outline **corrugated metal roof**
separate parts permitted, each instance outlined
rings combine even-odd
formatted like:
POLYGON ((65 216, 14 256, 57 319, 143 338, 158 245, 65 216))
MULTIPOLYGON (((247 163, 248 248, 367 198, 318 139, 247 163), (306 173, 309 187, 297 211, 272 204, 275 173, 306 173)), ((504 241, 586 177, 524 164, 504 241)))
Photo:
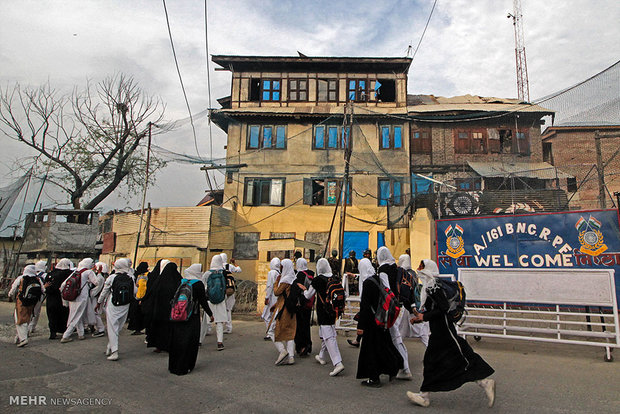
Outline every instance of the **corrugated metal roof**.
POLYGON ((517 99, 490 97, 484 97, 466 94, 466 95, 451 97, 436 97, 433 95, 408 95, 408 113, 415 113, 441 112, 452 111, 498 112, 508 111, 521 112, 546 113, 552 114, 554 112, 540 106, 521 101, 517 99))
POLYGON ((546 180, 561 178, 572 178, 573 176, 560 171, 555 167, 545 162, 529 162, 517 163, 495 162, 476 162, 468 161, 468 164, 475 172, 484 177, 502 177, 510 175, 527 178, 536 178, 546 180))

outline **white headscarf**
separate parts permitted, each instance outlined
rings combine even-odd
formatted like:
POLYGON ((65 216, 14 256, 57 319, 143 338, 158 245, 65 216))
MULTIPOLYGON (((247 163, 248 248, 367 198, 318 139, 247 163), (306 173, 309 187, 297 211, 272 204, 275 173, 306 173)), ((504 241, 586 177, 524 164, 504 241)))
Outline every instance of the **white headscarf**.
POLYGON ((123 258, 115 261, 114 266, 116 273, 123 273, 131 275, 131 265, 129 259, 123 258))
POLYGON ((330 265, 327 259, 323 258, 322 258, 318 260, 316 270, 317 268, 317 273, 318 275, 322 275, 327 277, 331 277, 332 275, 332 270, 330 265))
POLYGON ((392 255, 388 248, 384 246, 383 246, 378 249, 377 254, 377 258, 379 266, 381 266, 384 264, 394 264, 396 263, 395 259, 392 255))
POLYGON ((93 259, 89 258, 86 258, 79 262, 77 269, 79 270, 83 269, 87 269, 89 270, 93 268, 94 264, 94 263, 93 259))
POLYGON ((270 269, 273 271, 277 271, 278 273, 280 272, 280 268, 281 262, 279 258, 278 257, 274 257, 270 262, 270 269))
POLYGON ((102 262, 98 262, 94 265, 99 269, 100 269, 100 273, 105 274, 103 273, 108 274, 109 272, 108 266, 106 263, 102 262))
POLYGON ((23 274, 25 276, 36 276, 37 274, 37 273, 35 265, 28 265, 24 267, 23 274))
POLYGON ((404 254, 399 257, 398 262, 398 266, 401 267, 406 270, 410 270, 412 269, 411 264, 411 259, 409 255, 408 254, 404 254))
POLYGON ((72 262, 67 258, 61 258, 63 259, 59 260, 57 264, 55 265, 55 269, 65 270, 69 270, 71 268, 72 264, 72 262))
POLYGON ((302 258, 298 258, 295 264, 295 266, 297 271, 304 271, 308 270, 307 262, 306 259, 302 258))
POLYGON ((435 288, 436 284, 436 280, 435 278, 439 276, 439 270, 437 264, 433 261, 429 259, 423 259, 424 269, 420 270, 417 272, 419 280, 422 284, 420 299, 421 306, 424 306, 427 298, 427 290, 431 290, 435 288))
POLYGON ((202 270, 202 265, 198 263, 194 264, 193 264, 184 270, 184 275, 185 279, 191 280, 196 279, 201 279, 202 275, 203 275, 202 270))
POLYGON ((359 276, 359 287, 360 297, 362 294, 363 288, 363 284, 366 279, 376 274, 375 270, 371 262, 368 258, 363 258, 358 262, 359 276))
POLYGON ((292 284, 296 277, 294 270, 293 262, 289 259, 285 259, 281 261, 282 269, 280 283, 292 284))
POLYGON ((160 270, 159 272, 160 276, 166 266, 170 263, 171 263, 170 260, 164 259, 162 259, 160 263, 160 270))
POLYGON ((220 255, 222 259, 222 264, 224 265, 228 263, 228 257, 226 253, 221 253, 220 255))
POLYGON ((219 270, 223 269, 224 262, 223 264, 221 255, 218 254, 218 255, 213 256, 211 262, 209 270, 219 270))
POLYGON ((47 265, 47 261, 43 260, 39 261, 35 264, 35 269, 37 272, 38 273, 45 272, 46 270, 47 265))

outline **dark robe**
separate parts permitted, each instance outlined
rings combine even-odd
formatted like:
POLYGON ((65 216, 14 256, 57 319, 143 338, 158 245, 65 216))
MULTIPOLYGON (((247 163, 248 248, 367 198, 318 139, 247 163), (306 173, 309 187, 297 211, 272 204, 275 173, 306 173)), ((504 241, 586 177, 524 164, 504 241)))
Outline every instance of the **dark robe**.
MULTIPOLYGON (((201 324, 200 319, 200 309, 196 308, 187 322, 171 322, 171 344, 169 352, 169 372, 178 375, 184 375, 190 372, 194 369, 198 354, 201 324)), ((203 308, 209 317, 212 316, 212 312, 208 304, 205 291, 205 285, 199 280, 192 284, 192 300, 203 308)))
POLYGON ((69 308, 64 306, 63 306, 60 289, 61 284, 71 275, 72 270, 55 269, 48 273, 45 279, 44 283, 50 283, 51 285, 45 289, 46 297, 46 307, 48 319, 48 323, 50 332, 50 337, 55 337, 57 333, 62 333, 66 330, 69 312, 69 308))
POLYGON ((312 287, 315 289, 317 298, 316 303, 316 312, 318 325, 329 326, 334 325, 336 320, 336 314, 329 311, 327 309, 331 310, 332 308, 328 304, 326 310, 326 305, 327 287, 329 278, 323 275, 319 275, 312 280, 312 287))
POLYGON ((492 375, 494 371, 469 345, 466 340, 457 335, 455 325, 446 317, 449 306, 447 299, 442 289, 438 287, 429 292, 425 304, 424 321, 428 321, 431 333, 428 345, 424 357, 423 383, 421 387, 422 392, 450 391, 458 388, 465 383, 480 380, 492 375))
MULTIPOLYGON (((137 300, 136 298, 132 298, 130 304, 128 318, 129 322, 128 325, 128 329, 134 331, 142 331, 145 327, 145 317, 143 313, 142 308, 141 300, 137 300)), ((137 284, 138 277, 143 273, 135 274, 136 284, 137 284)))
MULTIPOLYGON (((150 273, 147 285, 147 290, 145 298, 143 300, 143 308, 146 300, 147 328, 147 346, 156 348, 167 352, 170 348, 171 336, 170 316, 171 306, 171 302, 182 278, 177 269, 177 265, 171 262, 159 273, 154 278, 154 282, 151 284, 150 273)), ((159 270, 159 262, 155 269, 159 270)))
MULTIPOLYGON (((311 330, 311 325, 312 305, 314 302, 314 298, 306 301, 302 294, 302 308, 296 313, 297 325, 295 337, 295 344, 296 352, 301 356, 307 355, 312 351, 311 330)), ((310 270, 303 271, 298 271, 296 282, 305 285, 306 276, 307 274, 310 282, 314 277, 314 273, 310 270)), ((309 284, 305 287, 308 288, 309 284)))
POLYGON ((399 370, 403 368, 403 358, 394 345, 389 330, 379 327, 375 321, 375 311, 380 297, 379 286, 370 279, 374 279, 380 286, 381 282, 377 274, 366 279, 363 284, 359 315, 358 328, 363 330, 356 378, 361 379, 368 378, 373 381, 378 381, 381 374, 385 374, 391 377, 395 376, 399 370))

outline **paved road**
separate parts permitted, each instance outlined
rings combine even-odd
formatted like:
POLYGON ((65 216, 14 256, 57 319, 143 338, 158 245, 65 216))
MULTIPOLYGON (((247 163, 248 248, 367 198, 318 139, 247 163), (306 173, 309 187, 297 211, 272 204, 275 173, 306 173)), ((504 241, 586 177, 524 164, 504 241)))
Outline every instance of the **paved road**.
MULTIPOLYGON (((425 411, 441 413, 466 413, 487 412, 512 413, 620 413, 620 362, 604 363, 600 348, 565 346, 494 340, 485 340, 472 346, 496 369, 497 397, 495 408, 488 410, 483 391, 474 384, 467 384, 454 392, 432 394, 432 406, 427 409, 411 405, 404 394, 408 390, 417 390, 421 382, 423 345, 415 339, 406 339, 414 380, 410 382, 396 381, 377 389, 364 389, 355 378, 358 350, 347 345, 343 335, 338 338, 346 369, 338 378, 329 377, 330 366, 319 366, 312 358, 298 359, 294 366, 273 366, 277 353, 272 343, 263 341, 264 324, 251 317, 234 321, 234 333, 225 336, 225 350, 217 353, 215 336, 209 336, 200 352, 195 370, 189 375, 178 377, 167 372, 167 354, 156 354, 145 348, 143 336, 130 336, 126 330, 120 337, 120 361, 110 362, 105 359, 106 336, 63 344, 47 339, 46 319, 40 320, 42 332, 35 336, 28 347, 19 349, 10 342, 0 342, 0 411, 17 413, 82 411, 89 412, 165 413, 174 412, 235 413, 403 413, 425 411), (11 404, 10 396, 45 396, 46 406, 11 404), (68 405, 52 406, 52 399, 72 398, 68 405)), ((12 305, 3 301, 0 305, 0 334, 7 341, 14 331, 10 326, 12 305)), ((320 344, 315 326, 313 330, 315 348, 320 344)))

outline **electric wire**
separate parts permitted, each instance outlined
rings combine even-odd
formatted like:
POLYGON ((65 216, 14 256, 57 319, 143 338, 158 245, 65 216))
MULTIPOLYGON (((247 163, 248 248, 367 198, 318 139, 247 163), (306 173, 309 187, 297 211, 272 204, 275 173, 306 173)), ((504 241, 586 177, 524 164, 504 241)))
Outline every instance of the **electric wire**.
POLYGON ((428 18, 425 25, 424 29, 417 46, 414 52, 412 57, 411 64, 413 64, 413 62, 419 49, 427 29, 430 21, 433 14, 433 12, 437 3, 437 0, 434 1, 434 2, 428 18))

